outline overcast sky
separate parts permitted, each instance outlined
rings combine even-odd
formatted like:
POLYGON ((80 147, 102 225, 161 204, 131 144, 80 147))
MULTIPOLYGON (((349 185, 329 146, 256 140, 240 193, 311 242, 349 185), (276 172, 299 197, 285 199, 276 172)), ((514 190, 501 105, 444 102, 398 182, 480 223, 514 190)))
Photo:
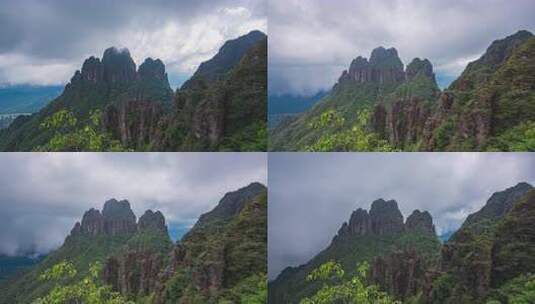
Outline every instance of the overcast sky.
POLYGON ((443 85, 459 75, 469 61, 479 58, 493 40, 500 39, 512 34, 521 29, 535 31, 535 0, 490 0, 486 1, 460 0, 452 1, 434 0, 269 0, 269 48, 270 64, 269 69, 270 93, 312 94, 321 89, 330 89, 343 71, 347 69, 352 59, 360 55, 368 58, 372 50, 377 46, 396 47, 403 62, 407 64, 415 57, 429 58, 434 65, 439 82, 443 85))
POLYGON ((2 226, 0 230, 0 254, 14 254, 34 248, 39 252, 46 252, 61 245, 76 221, 80 221, 84 212, 92 207, 101 210, 105 201, 111 198, 128 199, 138 219, 147 209, 162 210, 171 231, 181 231, 185 227, 191 227, 200 215, 211 210, 227 192, 234 191, 255 181, 266 184, 267 176, 267 161, 265 153, 83 153, 1 153, 0 158, 0 222, 2 226))
POLYGON ((101 57, 105 49, 111 46, 128 47, 138 67, 146 57, 161 58, 166 65, 171 84, 175 86, 190 76, 201 62, 212 57, 226 40, 235 38, 254 29, 267 31, 266 0, 113 0, 74 1, 70 0, 2 0, 0 7, 0 83, 61 84, 68 82, 76 70, 81 68, 84 59, 92 55, 101 57))
POLYGON ((303 264, 326 247, 337 232, 343 222, 348 221, 352 211, 361 208, 368 210, 375 199, 395 199, 405 219, 415 209, 430 211, 439 234, 456 229, 461 225, 467 215, 480 209, 492 194, 525 181, 535 185, 535 155, 528 153, 352 153, 270 153, 268 161, 269 175, 268 243, 269 259, 269 276, 272 280, 284 267, 303 264))

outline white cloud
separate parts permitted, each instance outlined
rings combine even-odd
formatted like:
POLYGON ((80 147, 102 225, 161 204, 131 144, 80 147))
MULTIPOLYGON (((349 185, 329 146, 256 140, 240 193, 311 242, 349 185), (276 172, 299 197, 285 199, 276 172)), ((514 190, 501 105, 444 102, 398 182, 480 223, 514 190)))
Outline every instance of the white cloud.
POLYGON ((3 225, 0 231, 0 253, 14 254, 18 251, 34 248, 40 252, 45 252, 60 245, 76 221, 80 220, 83 212, 91 208, 101 209, 105 201, 112 198, 129 200, 135 213, 139 218, 146 209, 156 209, 162 211, 171 225, 190 226, 200 215, 212 209, 227 192, 236 190, 255 181, 267 184, 266 153, 69 153, 16 153, 0 155, 0 165, 3 169, 3 173, 0 177, 0 221, 3 225))
POLYGON ((264 6, 265 0, 170 1, 166 0, 150 1, 113 1, 97 0, 90 2, 76 2, 56 0, 45 3, 35 0, 22 2, 13 0, 8 0, 0 9, 0 59, 15 57, 20 60, 9 64, 4 60, 0 61, 0 83, 63 84, 69 81, 76 69, 80 69, 84 59, 90 56, 100 57, 104 50, 110 46, 127 47, 139 66, 146 57, 159 58, 166 64, 171 81, 186 78, 194 72, 200 63, 212 57, 226 40, 233 39, 245 34, 252 30, 267 31, 267 19, 264 6), (13 17, 12 11, 26 12, 31 18, 32 22, 13 17))
POLYGON ((535 164, 535 157, 530 153, 275 153, 269 155, 269 212, 268 225, 269 275, 271 279, 287 266, 294 266, 304 263, 327 246, 343 222, 348 220, 352 211, 361 208, 369 210, 371 202, 379 198, 396 200, 405 219, 415 209, 430 211, 439 234, 457 229, 468 215, 480 209, 494 192, 500 191, 524 181, 534 184, 535 174, 532 169, 535 164))
POLYGON ((269 46, 270 62, 270 73, 270 91, 277 93, 286 93, 308 91, 311 83, 318 90, 334 84, 331 74, 333 67, 345 66, 338 73, 349 66, 352 59, 360 55, 367 57, 376 46, 396 47, 405 65, 415 57, 424 57, 431 60, 440 76, 458 76, 465 66, 468 59, 478 58, 493 40, 500 39, 521 29, 535 30, 535 20, 531 14, 535 9, 535 2, 528 0, 509 1, 503 0, 482 1, 400 0, 343 0, 327 1, 273 0, 268 2, 269 8, 270 40, 269 46), (313 74, 306 70, 315 65, 319 66, 313 74), (299 67, 303 68, 301 74, 294 71, 299 67))

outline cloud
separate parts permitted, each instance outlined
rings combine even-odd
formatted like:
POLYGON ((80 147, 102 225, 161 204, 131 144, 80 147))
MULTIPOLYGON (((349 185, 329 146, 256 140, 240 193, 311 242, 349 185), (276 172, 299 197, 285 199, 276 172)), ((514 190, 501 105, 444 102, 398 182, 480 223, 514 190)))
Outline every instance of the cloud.
POLYGON ((191 74, 201 62, 213 56, 224 42, 244 34, 254 29, 267 30, 266 6, 264 0, 200 0, 196 1, 174 0, 157 0, 153 1, 131 0, 105 1, 106 0, 82 1, 54 0, 45 2, 36 0, 20 1, 8 0, 3 2, 0 8, 0 56, 20 58, 17 65, 24 68, 0 65, 0 82, 42 84, 57 84, 66 83, 74 72, 73 67, 79 68, 84 59, 92 55, 100 56, 108 46, 129 47, 136 63, 140 64, 147 57, 156 57, 162 59, 166 64, 171 79, 182 79, 191 74), (33 73, 44 74, 48 72, 47 78, 40 76, 36 77, 33 73), (68 73, 66 67, 72 69, 68 73), (58 69, 58 64, 64 68, 58 69))
POLYGON ((270 93, 289 93, 312 94, 321 89, 331 88, 343 69, 347 68, 352 59, 360 55, 367 57, 376 46, 396 47, 402 59, 406 64, 415 57, 429 57, 441 79, 457 77, 469 61, 478 58, 493 41, 514 33, 520 29, 535 30, 535 22, 531 14, 535 9, 535 2, 528 0, 508 1, 504 0, 478 1, 465 0, 457 1, 423 0, 343 0, 330 1, 312 0, 308 1, 292 0, 273 0, 268 2, 270 35, 269 51, 270 57, 270 93), (335 68, 339 71, 335 76, 332 71, 335 68), (314 71, 310 70, 311 65, 315 67, 314 71))
POLYGON ((139 217, 147 209, 162 210, 172 231, 191 226, 201 214, 210 211, 227 192, 236 190, 254 181, 266 183, 267 177, 265 153, 133 153, 129 154, 95 153, 3 153, 0 157, 0 166, 3 170, 0 176, 0 221, 2 225, 0 232, 0 254, 14 254, 31 251, 46 252, 60 245, 76 221, 80 220, 83 212, 91 208, 101 209, 107 198, 129 199, 135 214, 139 217))
POLYGON ((271 153, 268 162, 269 177, 268 246, 268 273, 272 280, 284 267, 302 265, 327 246, 343 222, 347 221, 352 211, 360 207, 369 210, 372 201, 379 198, 396 200, 405 218, 415 209, 430 211, 439 234, 456 229, 461 225, 467 215, 480 209, 492 193, 506 189, 524 180, 535 185, 535 174, 532 169, 535 165, 535 156, 529 153, 271 153))

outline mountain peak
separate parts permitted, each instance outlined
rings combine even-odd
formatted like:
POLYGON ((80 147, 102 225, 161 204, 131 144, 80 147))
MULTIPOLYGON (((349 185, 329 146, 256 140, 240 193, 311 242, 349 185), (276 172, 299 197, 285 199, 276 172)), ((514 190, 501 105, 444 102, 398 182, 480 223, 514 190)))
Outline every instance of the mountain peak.
POLYGON ((485 219, 495 219, 504 217, 512 208, 514 203, 532 189, 533 189, 533 186, 526 182, 521 182, 514 186, 498 192, 493 193, 484 206, 478 211, 469 215, 462 226, 475 223, 485 219))
POLYGON ((382 199, 378 199, 372 203, 371 208, 369 213, 371 218, 372 229, 376 234, 383 235, 381 234, 398 233, 403 231, 403 216, 399 210, 397 202, 394 200, 390 200, 386 201, 382 199))
POLYGON ((104 67, 104 79, 109 83, 120 83, 129 82, 135 80, 136 74, 136 65, 130 55, 129 50, 125 48, 119 49, 115 47, 112 47, 105 50, 102 58, 102 62, 104 67))
POLYGON ((141 231, 149 230, 150 229, 167 233, 167 227, 165 223, 165 219, 163 215, 160 211, 153 212, 152 210, 147 210, 139 219, 138 226, 138 230, 141 231))
POLYGON ((71 231, 71 236, 75 236, 79 234, 83 234, 91 236, 103 235, 114 235, 129 234, 136 231, 136 218, 130 207, 128 200, 117 201, 116 199, 111 199, 105 202, 102 214, 99 210, 92 208, 84 213, 81 223, 77 222, 71 231))
POLYGON ((407 66, 406 69, 406 76, 408 80, 411 80, 419 74, 423 75, 435 81, 435 75, 433 71, 433 67, 430 61, 427 59, 414 58, 407 66))
POLYGON ((419 210, 414 210, 412 214, 407 218, 405 226, 406 230, 411 231, 419 231, 427 233, 434 235, 436 234, 434 225, 432 217, 430 213, 426 211, 422 212, 419 210))
POLYGON ((151 79, 151 78, 163 81, 167 80, 167 75, 165 71, 165 66, 163 62, 159 59, 154 60, 149 57, 139 66, 138 73, 141 78, 146 79, 151 79))
POLYGON ((384 47, 378 47, 372 51, 369 62, 366 58, 360 56, 356 57, 351 63, 349 69, 343 72, 339 79, 338 83, 351 83, 355 82, 360 83, 375 83, 379 84, 392 83, 401 83, 405 78, 405 73, 403 70, 403 65, 396 49, 394 48, 385 49, 384 47))
POLYGON ((266 191, 267 189, 262 183, 254 182, 247 186, 231 192, 226 193, 216 206, 210 211, 201 215, 198 221, 188 234, 190 234, 201 227, 207 226, 214 222, 227 221, 231 219, 242 211, 245 206, 245 204, 255 197, 266 191))
POLYGON ((387 49, 381 46, 374 49, 371 54, 369 62, 372 66, 374 66, 378 68, 382 68, 403 69, 403 64, 400 59, 397 51, 395 48, 391 48, 387 49))
POLYGON ((254 30, 246 34, 234 39, 226 41, 221 47, 215 56, 209 60, 201 63, 199 67, 191 79, 185 82, 181 89, 188 89, 197 79, 203 79, 210 82, 219 80, 222 76, 238 64, 247 51, 259 42, 267 37, 265 34, 258 30, 254 30))

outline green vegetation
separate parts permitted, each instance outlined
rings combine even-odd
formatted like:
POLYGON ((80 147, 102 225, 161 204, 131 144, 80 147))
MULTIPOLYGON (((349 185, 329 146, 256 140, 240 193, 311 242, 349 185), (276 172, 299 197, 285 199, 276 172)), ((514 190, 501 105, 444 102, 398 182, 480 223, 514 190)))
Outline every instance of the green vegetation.
POLYGON ((110 286, 104 286, 99 283, 99 277, 102 266, 98 263, 92 264, 89 270, 89 274, 73 283, 73 279, 77 276, 77 271, 73 264, 65 261, 64 261, 50 268, 40 275, 40 280, 48 282, 54 282, 55 285, 47 295, 34 301, 33 304, 80 303, 111 304, 134 304, 126 300, 118 292, 112 292, 110 286))
POLYGON ((413 250, 430 265, 436 264, 439 257, 441 243, 437 237, 426 233, 416 232, 404 232, 399 234, 377 235, 353 236, 334 240, 329 247, 324 250, 314 257, 311 261, 304 265, 296 268, 288 268, 274 281, 270 283, 270 298, 272 295, 274 303, 296 303, 303 299, 317 293, 322 287, 321 282, 305 280, 306 278, 313 270, 330 261, 335 261, 348 276, 354 276, 359 274, 355 272, 355 265, 364 262, 371 263, 375 257, 385 256, 396 251, 413 250))
POLYGON ((165 303, 175 303, 179 301, 187 303, 266 303, 267 285, 266 275, 267 271, 267 194, 265 190, 260 194, 256 196, 246 203, 242 211, 236 216, 228 220, 211 219, 203 225, 196 225, 184 238, 181 243, 191 260, 187 265, 183 265, 167 283, 165 291, 165 303), (215 271, 223 271, 225 278, 221 287, 207 294, 195 286, 192 277, 193 273, 203 273, 208 269, 215 271))
POLYGON ((385 140, 380 139, 378 135, 366 131, 366 127, 369 116, 369 111, 363 109, 357 113, 357 121, 348 129, 346 125, 346 119, 339 113, 333 110, 328 110, 321 114, 320 117, 313 119, 309 125, 311 129, 315 130, 320 134, 318 140, 310 145, 306 145, 303 150, 311 152, 340 151, 366 151, 391 152, 396 150, 385 140))
MULTIPOLYGON (((469 64, 459 78, 441 95, 433 76, 431 64, 426 60, 414 60, 406 69, 407 77, 404 81, 394 82, 343 78, 333 88, 331 92, 308 111, 282 121, 270 131, 269 150, 274 151, 357 151, 396 150, 411 151, 415 150, 432 151, 534 151, 535 93, 533 88, 535 64, 535 37, 527 31, 520 31, 513 35, 493 43, 481 58, 469 64), (386 107, 386 112, 381 114, 380 125, 375 125, 369 118, 364 123, 360 122, 360 111, 373 111, 378 104, 386 107), (343 118, 345 123, 330 125, 326 128, 314 128, 317 122, 331 116, 333 111, 343 118), (365 138, 367 134, 372 137, 372 145, 352 143, 354 136, 365 138), (351 134, 355 126, 366 126, 355 133, 351 134), (376 140, 380 140, 378 147, 374 144, 376 140), (380 133, 378 139, 374 131, 380 133)), ((384 65, 391 66, 390 60, 386 60, 384 65)), ((390 76, 389 71, 385 71, 385 75, 390 76)))
POLYGON ((503 303, 518 304, 531 304, 535 299, 535 275, 522 275, 508 282, 498 289, 492 292, 486 304, 499 304, 503 303))
POLYGON ((101 111, 95 111, 91 112, 89 122, 83 126, 79 126, 78 120, 73 113, 65 110, 60 110, 44 120, 41 124, 41 129, 45 132, 53 132, 53 135, 49 142, 36 148, 35 151, 110 151, 114 152, 125 151, 119 141, 111 139, 110 135, 99 131, 101 126, 101 111))
POLYGON ((358 265, 354 276, 348 278, 340 265, 332 261, 324 264, 310 273, 307 277, 307 281, 320 281, 324 283, 322 287, 317 293, 312 296, 304 298, 299 302, 302 304, 328 304, 332 303, 363 304, 401 304, 401 302, 394 300, 384 292, 380 291, 378 285, 366 285, 367 274, 369 267, 368 263, 364 262, 358 265))

